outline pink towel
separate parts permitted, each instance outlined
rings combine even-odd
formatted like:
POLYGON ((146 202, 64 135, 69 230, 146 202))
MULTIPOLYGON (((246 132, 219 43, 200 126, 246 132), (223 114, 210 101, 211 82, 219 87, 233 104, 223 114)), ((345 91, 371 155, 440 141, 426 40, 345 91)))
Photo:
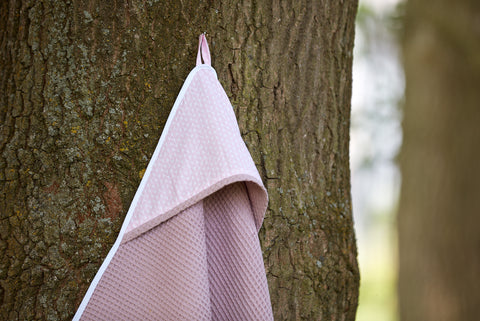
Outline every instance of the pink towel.
POLYGON ((196 66, 189 74, 177 98, 157 146, 125 219, 118 237, 92 282, 73 320, 273 320, 268 288, 258 235, 267 205, 267 194, 251 157, 241 137, 233 109, 210 64, 210 55, 205 36, 201 34, 196 66))

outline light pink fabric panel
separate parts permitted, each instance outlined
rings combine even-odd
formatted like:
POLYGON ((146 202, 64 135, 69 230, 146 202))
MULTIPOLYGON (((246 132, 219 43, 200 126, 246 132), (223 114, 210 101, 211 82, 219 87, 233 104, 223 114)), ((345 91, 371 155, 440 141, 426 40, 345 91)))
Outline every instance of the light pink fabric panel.
POLYGON ((122 245, 106 270, 80 320, 239 320, 273 320, 261 251, 249 198, 244 183, 240 182, 229 185, 133 240, 122 245))
POLYGON ((212 309, 212 320, 273 320, 268 288, 260 245, 250 204, 244 183, 235 183, 215 193, 204 200, 206 238, 207 242, 210 289, 212 309))

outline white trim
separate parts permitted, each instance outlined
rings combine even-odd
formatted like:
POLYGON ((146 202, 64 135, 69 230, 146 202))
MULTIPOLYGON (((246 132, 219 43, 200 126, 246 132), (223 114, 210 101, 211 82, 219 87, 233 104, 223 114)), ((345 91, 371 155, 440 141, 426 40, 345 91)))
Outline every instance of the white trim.
POLYGON ((153 164, 157 159, 168 131, 178 108, 191 82, 198 71, 202 69, 211 69, 215 74, 216 78, 218 78, 215 69, 209 65, 203 64, 197 66, 189 73, 178 95, 165 125, 158 143, 139 186, 125 218, 118 236, 114 244, 97 272, 88 289, 72 321, 79 321, 97 285, 106 269, 113 258, 120 245, 128 225, 132 217, 143 190, 145 187, 153 167, 153 164))

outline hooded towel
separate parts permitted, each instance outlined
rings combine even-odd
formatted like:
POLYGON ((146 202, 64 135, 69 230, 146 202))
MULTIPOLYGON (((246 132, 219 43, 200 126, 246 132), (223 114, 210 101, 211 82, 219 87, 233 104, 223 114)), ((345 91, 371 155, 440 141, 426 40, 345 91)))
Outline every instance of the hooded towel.
POLYGON ((273 320, 268 288, 258 235, 267 205, 267 194, 254 163, 241 137, 233 109, 211 65, 209 49, 203 33, 200 37, 196 66, 189 74, 175 102, 159 141, 130 207, 118 237, 92 282, 73 320, 273 320))

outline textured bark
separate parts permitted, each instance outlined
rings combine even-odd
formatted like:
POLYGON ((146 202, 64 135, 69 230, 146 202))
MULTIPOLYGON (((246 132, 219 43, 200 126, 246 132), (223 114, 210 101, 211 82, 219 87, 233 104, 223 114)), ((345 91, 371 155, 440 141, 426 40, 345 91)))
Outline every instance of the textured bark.
POLYGON ((270 203, 261 236, 273 307, 277 320, 354 320, 359 280, 351 208, 349 164, 348 154, 352 55, 356 1, 170 1, 12 1, 2 1, 0 13, 1 75, 0 188, 0 258, 0 320, 65 320, 71 317, 113 242, 160 135, 180 86, 194 64, 198 34, 206 30, 213 56, 213 64, 234 106, 242 133, 269 191, 270 203))
POLYGON ((480 286, 477 278, 480 267, 480 196, 480 168, 479 164, 480 128, 480 89, 480 30, 479 26, 480 2, 472 0, 452 1, 438 1, 434 6, 427 0, 408 1, 406 16, 406 30, 404 44, 406 79, 406 99, 404 125, 404 143, 401 160, 403 180, 399 213, 399 246, 400 254, 399 291, 401 319, 406 321, 445 320, 478 320, 480 313, 480 286))

